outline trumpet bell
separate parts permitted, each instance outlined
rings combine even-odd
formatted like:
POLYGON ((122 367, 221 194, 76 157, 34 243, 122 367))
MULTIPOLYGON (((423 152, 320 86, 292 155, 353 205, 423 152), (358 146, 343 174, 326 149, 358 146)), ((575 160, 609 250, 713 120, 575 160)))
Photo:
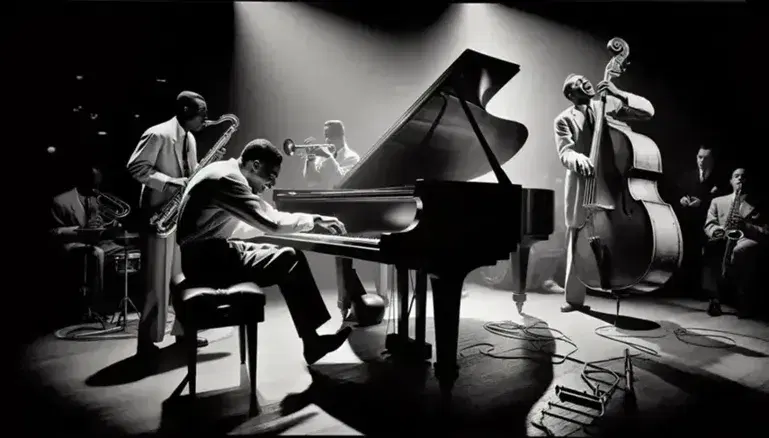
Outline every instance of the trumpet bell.
POLYGON ((295 154, 296 150, 296 146, 294 142, 290 139, 286 139, 283 143, 283 149, 285 153, 289 156, 291 156, 295 154))

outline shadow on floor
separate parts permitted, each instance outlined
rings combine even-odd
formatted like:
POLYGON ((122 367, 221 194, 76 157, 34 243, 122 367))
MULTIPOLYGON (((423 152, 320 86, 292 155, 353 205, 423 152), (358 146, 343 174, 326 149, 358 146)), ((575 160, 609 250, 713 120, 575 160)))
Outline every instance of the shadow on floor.
MULTIPOLYGON (((529 340, 510 339, 494 335, 484 328, 485 322, 472 319, 462 319, 460 323, 459 357, 460 375, 456 383, 450 408, 442 406, 437 381, 429 364, 409 365, 395 363, 382 356, 387 327, 393 327, 393 321, 354 331, 349 341, 353 350, 364 363, 352 364, 317 364, 310 367, 312 383, 305 392, 288 396, 282 401, 283 412, 287 414, 297 411, 310 404, 315 404, 341 421, 366 435, 406 434, 416 429, 424 428, 435 432, 458 433, 501 433, 525 436, 525 423, 529 410, 549 386, 553 378, 553 367, 548 357, 543 357, 541 352, 526 350, 529 340), (484 355, 480 349, 487 350, 491 344, 498 355, 516 350, 516 355, 530 360, 501 360, 484 355)), ((430 317, 427 322, 427 340, 434 339, 433 321, 430 317)), ((540 351, 551 352, 556 349, 552 339, 547 346, 539 345, 540 351)), ((542 328, 547 331, 547 324, 538 320, 542 328)))
MULTIPOLYGON (((653 436, 658 433, 667 436, 687 435, 692 436, 730 436, 753 435, 755 431, 764 429, 766 406, 769 406, 769 395, 708 372, 689 373, 658 359, 634 358, 633 363, 640 380, 644 378, 644 373, 651 374, 686 393, 686 403, 658 403, 642 405, 635 414, 605 417, 600 420, 602 435, 615 436, 629 432, 635 435, 653 436)), ((651 387, 635 384, 640 398, 658 397, 651 387)))
MULTIPOLYGON (((110 365, 87 378, 85 382, 87 386, 96 387, 115 386, 135 382, 150 376, 160 374, 180 368, 186 367, 186 357, 180 344, 175 343, 160 350, 157 358, 150 362, 141 360, 136 356, 132 356, 110 365)), ((202 353, 198 354, 198 363, 219 359, 230 355, 230 353, 219 352, 215 353, 202 353)))

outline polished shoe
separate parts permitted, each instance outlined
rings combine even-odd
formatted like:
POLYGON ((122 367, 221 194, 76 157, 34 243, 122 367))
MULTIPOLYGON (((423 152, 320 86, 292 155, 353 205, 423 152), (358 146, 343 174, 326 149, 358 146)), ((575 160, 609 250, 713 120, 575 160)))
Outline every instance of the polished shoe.
MULTIPOLYGON (((209 341, 206 339, 198 336, 197 341, 197 348, 203 348, 209 345, 209 341)), ((180 344, 184 344, 186 338, 183 336, 176 336, 176 338, 175 342, 180 344)))
POLYGON ((711 300, 708 307, 707 312, 707 314, 713 317, 721 316, 723 313, 721 306, 719 302, 714 300, 711 300))
POLYGON ((308 365, 311 365, 316 362, 329 353, 338 349, 347 339, 352 332, 352 328, 348 326, 343 328, 333 335, 323 335, 314 337, 310 339, 306 338, 304 340, 304 357, 308 365))
POLYGON ((569 303, 565 303, 561 308, 561 312, 565 313, 569 313, 575 311, 586 311, 590 309, 590 306, 584 305, 578 305, 569 303))

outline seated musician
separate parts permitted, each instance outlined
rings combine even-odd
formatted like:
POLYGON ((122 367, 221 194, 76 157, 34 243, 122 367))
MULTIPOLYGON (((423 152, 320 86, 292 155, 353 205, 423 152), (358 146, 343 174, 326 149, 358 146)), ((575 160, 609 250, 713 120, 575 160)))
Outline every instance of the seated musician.
POLYGON ((105 219, 102 214, 97 192, 102 180, 101 172, 96 167, 87 167, 78 171, 75 187, 70 190, 56 196, 53 200, 51 212, 53 225, 50 232, 53 237, 60 245, 69 261, 80 264, 85 256, 88 264, 88 268, 91 273, 88 286, 93 294, 89 297, 94 306, 99 306, 103 300, 104 266, 106 257, 123 251, 123 247, 108 239, 108 233, 104 228, 115 224, 105 224, 105 219))
POLYGON ((586 292, 585 288, 576 276, 573 268, 575 245, 578 229, 585 223, 585 210, 582 203, 586 185, 586 177, 593 173, 593 166, 588 156, 590 152, 598 100, 598 93, 606 92, 605 114, 619 120, 626 119, 647 119, 653 116, 654 108, 647 99, 618 89, 614 84, 608 81, 601 81, 595 89, 585 76, 570 74, 564 81, 562 92, 572 105, 555 118, 554 123, 555 140, 559 158, 566 170, 564 211, 567 230, 567 252, 565 290, 565 304, 560 308, 563 313, 585 308, 584 303, 586 292))
POLYGON ((683 235, 684 247, 684 257, 679 277, 683 286, 698 293, 701 286, 702 263, 701 259, 705 242, 705 235, 702 230, 703 224, 706 220, 707 211, 713 198, 729 192, 719 186, 721 182, 716 168, 717 162, 713 148, 709 146, 700 146, 696 156, 697 170, 685 172, 678 176, 672 201, 677 214, 683 235))
POLYGON ((750 317, 754 308, 749 302, 756 298, 755 291, 757 283, 756 272, 762 253, 766 251, 766 244, 769 237, 769 223, 765 214, 761 214, 747 183, 745 168, 736 168, 732 174, 730 181, 733 190, 731 194, 714 198, 710 203, 704 228, 708 241, 704 250, 705 269, 702 287, 710 293, 710 301, 707 313, 712 316, 718 316, 723 313, 720 304, 722 287, 727 284, 735 286, 739 301, 738 311, 741 318, 750 317), (727 259, 727 271, 722 271, 727 241, 732 237, 734 245, 731 254, 727 259), (723 278, 725 272, 730 279, 723 278))
POLYGON ((360 161, 360 156, 347 145, 343 122, 336 120, 325 121, 324 128, 325 144, 333 144, 335 148, 333 152, 325 148, 317 148, 306 155, 303 175, 307 182, 309 187, 315 189, 329 189, 333 187, 360 161))
MULTIPOLYGON (((352 169, 357 165, 360 160, 359 154, 352 150, 347 143, 344 126, 340 120, 330 120, 325 122, 324 127, 325 144, 333 144, 335 148, 333 153, 325 148, 319 148, 307 153, 303 170, 303 174, 309 188, 321 190, 332 189, 352 169)), ((344 319, 347 315, 351 306, 350 297, 340 297, 339 306, 344 319)), ((374 281, 378 292, 381 296, 385 291, 381 290, 385 286, 379 281, 374 281)), ((386 265, 380 265, 380 270, 377 279, 381 278, 384 271, 388 269, 386 265)), ((342 259, 336 258, 337 267, 342 263, 342 259)), ((308 138, 305 143, 315 142, 314 138, 308 138)), ((389 271, 385 274, 389 279, 389 271)))
POLYGON ((331 319, 303 252, 286 247, 251 242, 244 240, 268 233, 314 232, 345 233, 344 225, 334 217, 277 211, 260 196, 263 191, 273 186, 281 169, 282 155, 268 140, 256 139, 247 144, 238 159, 216 162, 205 167, 191 179, 186 189, 177 229, 177 241, 181 248, 182 271, 190 282, 217 286, 242 281, 251 281, 262 287, 278 285, 286 301, 299 336, 303 339, 305 360, 310 364, 340 347, 352 330, 348 327, 332 335, 318 335, 317 329, 331 319))

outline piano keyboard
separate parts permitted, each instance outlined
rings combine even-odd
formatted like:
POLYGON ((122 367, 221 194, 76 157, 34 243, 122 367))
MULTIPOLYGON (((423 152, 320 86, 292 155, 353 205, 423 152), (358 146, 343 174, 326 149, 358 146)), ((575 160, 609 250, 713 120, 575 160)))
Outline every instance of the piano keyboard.
POLYGON ((370 238, 350 236, 334 235, 303 233, 289 233, 280 235, 283 236, 299 239, 326 243, 329 242, 352 245, 373 246, 378 246, 380 241, 378 238, 370 238))
POLYGON ((258 243, 268 243, 280 246, 292 247, 301 250, 342 257, 353 258, 378 262, 383 262, 384 255, 380 252, 379 245, 380 239, 376 238, 305 233, 288 233, 284 234, 267 234, 248 240, 258 243))

